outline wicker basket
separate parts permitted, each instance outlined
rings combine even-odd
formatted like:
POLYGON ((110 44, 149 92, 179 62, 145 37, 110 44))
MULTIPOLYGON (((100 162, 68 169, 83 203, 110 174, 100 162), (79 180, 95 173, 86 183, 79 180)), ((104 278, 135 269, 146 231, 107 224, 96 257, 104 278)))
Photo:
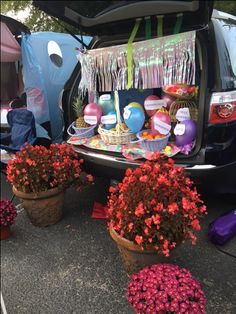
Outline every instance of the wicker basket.
POLYGON ((177 93, 169 92, 167 88, 163 88, 164 93, 165 93, 176 98, 180 100, 187 100, 194 99, 196 96, 198 91, 198 87, 192 86, 190 86, 186 84, 176 84, 176 86, 178 86, 180 93, 177 93), (181 93, 181 90, 187 87, 195 87, 195 91, 189 94, 185 93, 181 93))
MULTIPOLYGON (((168 140, 170 136, 170 133, 168 134, 164 137, 157 139, 149 140, 145 139, 140 135, 144 132, 143 131, 139 131, 141 132, 137 133, 137 137, 140 141, 140 147, 147 151, 155 152, 156 151, 160 151, 166 147, 168 143, 168 140)), ((147 132, 151 132, 151 130, 144 130, 147 132)))
POLYGON ((173 102, 170 107, 169 113, 171 117, 171 121, 174 123, 178 122, 177 121, 176 116, 177 111, 182 108, 188 108, 190 113, 190 118, 195 121, 199 120, 198 119, 198 109, 197 105, 194 101, 182 100, 177 100, 173 102))
POLYGON ((135 134, 134 134, 127 130, 128 131, 121 132, 123 131, 118 132, 114 132, 110 130, 107 130, 102 127, 102 125, 99 125, 98 132, 104 142, 110 144, 114 144, 118 145, 121 144, 125 144, 129 143, 135 138, 135 134))
POLYGON ((96 126, 97 125, 93 125, 89 127, 83 128, 79 128, 75 127, 75 122, 74 122, 68 127, 67 132, 70 136, 77 136, 79 138, 88 138, 93 136, 94 134, 94 130, 96 126), (72 128, 74 131, 74 133, 71 133, 72 128))

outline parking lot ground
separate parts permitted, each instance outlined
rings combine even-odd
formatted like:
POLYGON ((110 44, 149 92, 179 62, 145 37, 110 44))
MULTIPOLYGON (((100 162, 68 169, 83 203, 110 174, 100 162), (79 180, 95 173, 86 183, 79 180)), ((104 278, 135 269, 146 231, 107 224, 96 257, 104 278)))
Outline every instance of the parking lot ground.
MULTIPOLYGON (((106 228, 106 220, 91 219, 91 213, 94 201, 106 204, 106 198, 107 182, 100 178, 95 180, 95 184, 82 193, 78 193, 73 189, 67 190, 66 195, 63 219, 55 225, 44 228, 34 227, 29 221, 24 210, 19 212, 16 222, 12 227, 12 236, 7 240, 1 242, 1 289, 8 314, 70 314, 101 314, 124 314, 133 313, 126 299, 126 288, 129 279, 123 269, 121 260, 115 244, 111 239, 106 228)), ((209 223, 221 214, 226 212, 236 207, 231 201, 227 202, 216 196, 204 196, 209 213, 202 222, 202 227, 196 247, 186 243, 179 248, 178 256, 172 261, 180 266, 189 269, 194 277, 200 281, 207 298, 207 314, 236 314, 236 259, 219 251, 206 238, 209 223)), ((223 247, 226 252, 236 255, 236 237, 223 247)), ((2 197, 10 197, 11 193, 9 185, 2 179, 2 197)))

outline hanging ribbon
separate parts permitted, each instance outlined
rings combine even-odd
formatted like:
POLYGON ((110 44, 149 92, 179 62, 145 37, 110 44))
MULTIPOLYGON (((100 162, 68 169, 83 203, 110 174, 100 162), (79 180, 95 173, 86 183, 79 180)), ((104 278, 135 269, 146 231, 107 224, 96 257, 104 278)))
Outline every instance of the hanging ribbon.
POLYGON ((135 37, 137 33, 141 20, 142 19, 137 19, 134 27, 131 33, 130 37, 128 41, 127 48, 127 58, 128 76, 128 81, 126 87, 126 89, 130 89, 132 85, 133 77, 133 63, 132 48, 132 44, 135 37))
POLYGON ((157 16, 157 36, 158 38, 163 37, 163 15, 159 16, 157 16))
POLYGON ((151 21, 150 17, 145 17, 145 36, 146 40, 151 39, 151 21))
POLYGON ((175 25, 173 34, 177 34, 181 32, 180 31, 182 24, 183 19, 183 15, 181 12, 179 15, 178 13, 176 17, 177 17, 176 23, 175 25))

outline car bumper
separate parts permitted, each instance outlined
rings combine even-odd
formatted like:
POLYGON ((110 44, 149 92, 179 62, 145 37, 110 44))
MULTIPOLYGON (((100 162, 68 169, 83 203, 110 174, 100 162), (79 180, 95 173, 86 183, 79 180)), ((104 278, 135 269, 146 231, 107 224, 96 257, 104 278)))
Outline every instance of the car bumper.
MULTIPOLYGON (((226 189, 225 193, 236 193, 236 161, 231 163, 219 166, 211 164, 194 165, 182 164, 176 164, 185 168, 186 175, 187 175, 196 180, 196 182, 201 182, 208 185, 209 189, 216 192, 220 192, 226 189)), ((127 168, 135 168, 144 162, 141 160, 128 160, 121 157, 102 154, 98 152, 94 151, 90 151, 81 147, 74 146, 74 150, 78 153, 79 158, 84 159, 87 170, 94 173, 96 175, 112 178, 119 179, 123 177, 124 173, 127 168)))

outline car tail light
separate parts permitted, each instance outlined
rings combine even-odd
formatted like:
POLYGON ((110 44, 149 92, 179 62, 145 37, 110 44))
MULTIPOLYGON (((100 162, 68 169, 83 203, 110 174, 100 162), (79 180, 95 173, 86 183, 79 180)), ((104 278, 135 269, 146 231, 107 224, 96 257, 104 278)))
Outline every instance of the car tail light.
POLYGON ((236 91, 230 91, 232 92, 213 93, 211 98, 210 109, 209 123, 214 123, 212 124, 219 123, 225 123, 229 122, 236 121, 236 91))

